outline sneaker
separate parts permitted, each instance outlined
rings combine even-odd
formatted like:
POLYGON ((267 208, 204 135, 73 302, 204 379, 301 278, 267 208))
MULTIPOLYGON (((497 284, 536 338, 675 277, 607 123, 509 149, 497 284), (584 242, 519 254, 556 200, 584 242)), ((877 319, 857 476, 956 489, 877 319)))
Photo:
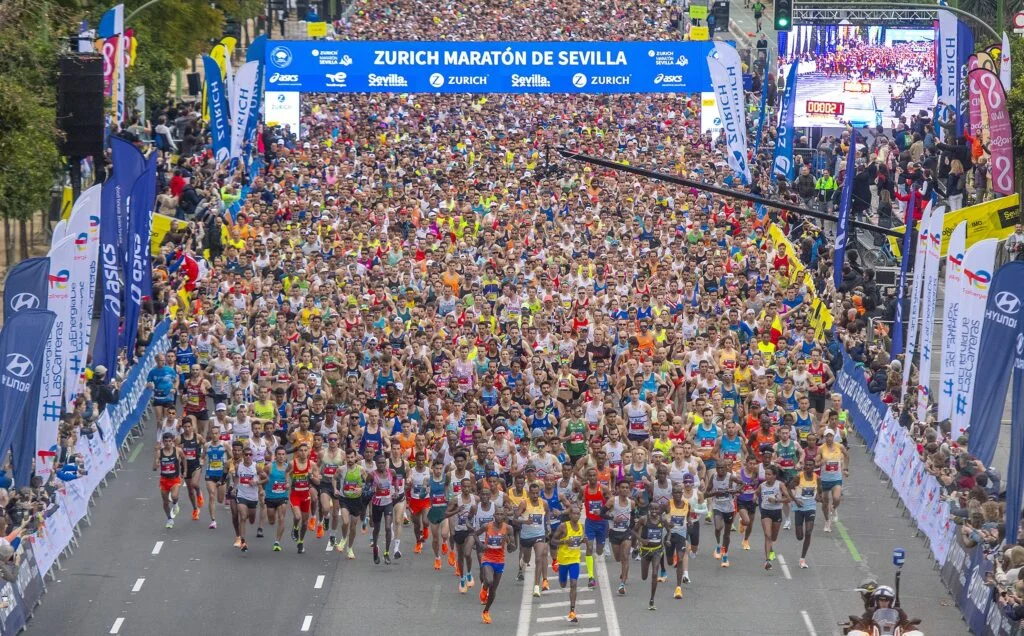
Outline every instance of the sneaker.
POLYGON ((199 510, 195 509, 194 511, 193 509, 192 517, 191 517, 193 521, 198 521, 200 516, 199 510))
POLYGON ((248 546, 246 542, 242 541, 240 548, 241 552, 247 552, 248 550, 248 546))
POLYGON ((722 555, 721 562, 721 567, 726 568, 730 566, 727 555, 722 555))
POLYGON ((242 541, 240 537, 236 536, 235 541, 234 539, 233 547, 238 548, 240 547, 242 541))
POLYGON ((667 572, 664 570, 660 570, 657 580, 660 583, 665 582, 667 579, 667 572))
POLYGON ((447 561, 449 566, 454 567, 456 566, 456 559, 454 551, 449 550, 451 551, 448 552, 448 557, 447 561))
POLYGON ((743 540, 742 545, 742 549, 745 551, 749 551, 751 548, 748 540, 743 540))
POLYGON ((650 611, 654 611, 657 609, 655 605, 653 600, 652 599, 649 603, 648 610, 650 611))
POLYGON ((676 599, 681 599, 683 598, 683 594, 682 589, 679 585, 675 588, 674 597, 676 599))
POLYGON ((368 523, 369 523, 367 518, 362 519, 361 529, 361 533, 363 534, 367 534, 368 532, 368 523))
POLYGON ((354 560, 356 557, 352 548, 353 547, 349 547, 347 550, 347 555, 346 555, 349 560, 354 560))
POLYGON ((264 536, 264 531, 262 527, 258 527, 257 529, 256 536, 258 538, 263 538, 264 536))
POLYGON ((769 551, 768 559, 769 561, 773 561, 776 559, 776 555, 773 549, 769 551))
POLYGON ((806 561, 806 559, 801 558, 799 564, 800 569, 808 569, 808 565, 806 561))
POLYGON ((441 545, 441 554, 446 556, 449 552, 449 547, 447 543, 448 542, 442 542, 441 545))
POLYGON ((299 554, 303 554, 304 552, 304 545, 303 541, 298 541, 297 544, 297 553, 299 554))
POLYGON ((391 557, 389 552, 385 551, 384 554, 384 564, 386 565, 390 565, 391 563, 391 557))
POLYGON ((467 573, 466 576, 467 587, 471 588, 474 587, 475 583, 472 573, 467 573))
POLYGON ((344 536, 338 540, 336 547, 336 551, 340 552, 344 551, 347 545, 347 540, 344 536))
POLYGON ((831 526, 831 522, 830 520, 825 520, 823 531, 826 533, 831 533, 832 529, 831 526))
POLYGON ((374 546, 373 551, 373 560, 374 564, 380 564, 380 557, 379 552, 376 546, 374 546))
POLYGON ((533 591, 533 596, 536 597, 540 597, 541 595, 541 591, 540 586, 535 585, 533 591))
POLYGON ((624 595, 626 594, 626 590, 625 585, 624 583, 620 582, 618 586, 617 591, 619 595, 624 595))
POLYGON ((317 524, 316 534, 317 538, 323 538, 325 532, 323 524, 317 524))
POLYGON ((488 611, 483 611, 482 614, 482 622, 485 624, 491 624, 492 620, 488 611))
POLYGON ((317 523, 315 519, 316 518, 310 517, 307 524, 307 530, 310 531, 314 531, 316 528, 317 523))
POLYGON ((516 579, 517 582, 524 582, 525 578, 522 570, 521 568, 518 572, 516 579))
POLYGON ((299 531, 298 527, 293 525, 292 529, 291 530, 291 536, 292 540, 297 542, 299 538, 299 531))
POLYGON ((479 596, 481 605, 486 604, 488 596, 488 592, 486 587, 482 587, 479 596))
POLYGON ((543 579, 541 587, 542 591, 549 591, 550 587, 549 583, 547 579, 543 579))
POLYGON ((217 529, 217 522, 214 520, 212 520, 207 528, 213 530, 217 529))
POLYGON ((168 518, 165 524, 165 528, 170 529, 174 528, 174 522, 173 518, 168 518))
POLYGON ((279 552, 283 551, 282 550, 280 543, 275 541, 272 548, 272 551, 279 552))
POLYGON ((328 551, 330 551, 334 549, 337 544, 337 539, 334 535, 330 535, 332 536, 329 536, 328 547, 328 551))
POLYGON ((573 623, 578 623, 579 621, 575 611, 571 610, 568 615, 568 622, 573 623))
POLYGON ((787 530, 791 529, 792 525, 791 519, 788 516, 784 521, 782 528, 785 530, 787 530))
POLYGON ((553 573, 557 574, 559 570, 559 565, 557 559, 556 559, 552 561, 552 567, 553 573))
POLYGON ((419 554, 422 552, 423 544, 422 542, 417 541, 414 548, 414 552, 415 554, 419 554))
POLYGON ((203 495, 199 493, 197 493, 197 507, 201 509, 204 505, 204 500, 205 502, 203 495))
POLYGON ((429 538, 429 528, 423 528, 421 537, 420 542, 423 543, 429 538))
POLYGON ((458 590, 460 594, 464 594, 467 592, 467 588, 466 584, 465 577, 460 577, 458 586, 458 590))
POLYGON ((718 560, 722 558, 721 549, 720 551, 720 546, 716 546, 716 547, 713 554, 714 559, 718 560))
POLYGON ((595 588, 596 586, 596 582, 594 578, 589 576, 588 581, 588 585, 587 583, 588 588, 595 588))
POLYGON ((434 570, 438 571, 441 570, 441 559, 439 558, 435 558, 434 561, 434 570))
POLYGON ((686 584, 687 584, 691 583, 691 579, 688 573, 684 573, 682 578, 682 582, 686 584))
POLYGON ((394 559, 397 560, 402 558, 402 554, 400 550, 396 550, 394 554, 394 559))
POLYGON ((771 570, 772 568, 772 564, 770 560, 766 560, 764 564, 764 569, 767 570, 771 570))
POLYGON ((174 518, 178 515, 180 511, 180 507, 179 503, 175 502, 171 510, 171 514, 172 518, 174 518))

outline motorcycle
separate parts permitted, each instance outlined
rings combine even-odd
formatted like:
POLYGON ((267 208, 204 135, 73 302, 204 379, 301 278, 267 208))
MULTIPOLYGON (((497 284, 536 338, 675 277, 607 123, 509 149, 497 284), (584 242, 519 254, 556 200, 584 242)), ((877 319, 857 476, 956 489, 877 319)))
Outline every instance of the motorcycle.
POLYGON ((843 633, 848 636, 924 636, 923 632, 918 629, 921 620, 916 618, 901 620, 899 612, 894 608, 877 609, 870 619, 862 616, 849 616, 849 621, 843 624, 843 633))

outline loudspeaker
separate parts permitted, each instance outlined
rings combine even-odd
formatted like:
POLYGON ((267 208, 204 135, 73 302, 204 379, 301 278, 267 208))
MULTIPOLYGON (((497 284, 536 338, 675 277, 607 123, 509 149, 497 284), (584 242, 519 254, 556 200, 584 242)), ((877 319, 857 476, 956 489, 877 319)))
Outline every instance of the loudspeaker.
POLYGON ((200 74, 196 72, 197 73, 189 73, 186 75, 188 88, 188 94, 192 96, 196 96, 200 95, 202 91, 200 74))
POLYGON ((105 122, 103 58, 99 55, 76 54, 60 57, 57 84, 57 125, 65 135, 59 146, 61 154, 70 157, 102 156, 103 152, 105 122))

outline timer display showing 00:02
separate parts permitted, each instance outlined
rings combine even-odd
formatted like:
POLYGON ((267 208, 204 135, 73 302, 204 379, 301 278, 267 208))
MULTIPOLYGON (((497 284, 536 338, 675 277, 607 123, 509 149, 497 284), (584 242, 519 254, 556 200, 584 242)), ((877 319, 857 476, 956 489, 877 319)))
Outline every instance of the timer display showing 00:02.
POLYGON ((841 102, 815 101, 808 100, 806 103, 806 115, 821 115, 842 116, 845 111, 845 105, 841 102))

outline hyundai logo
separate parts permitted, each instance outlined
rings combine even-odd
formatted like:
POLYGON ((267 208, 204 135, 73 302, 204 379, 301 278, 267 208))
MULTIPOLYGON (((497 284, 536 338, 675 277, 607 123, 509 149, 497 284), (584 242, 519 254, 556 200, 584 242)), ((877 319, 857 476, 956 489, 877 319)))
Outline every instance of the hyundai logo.
POLYGON ((1012 293, 1007 291, 1001 291, 995 296, 994 301, 997 308, 1004 313, 1009 314, 1014 314, 1019 311, 1021 304, 1020 299, 1012 293))
POLYGON ((40 300, 35 294, 28 292, 22 292, 13 296, 10 301, 10 308, 15 312, 30 309, 34 309, 40 307, 40 300))
POLYGON ((16 377, 23 378, 30 376, 33 370, 33 362, 26 356, 19 353, 8 354, 6 368, 7 372, 16 377))
POLYGON ((1024 334, 1018 334, 1016 340, 1016 351, 1018 357, 1024 356, 1024 334))

